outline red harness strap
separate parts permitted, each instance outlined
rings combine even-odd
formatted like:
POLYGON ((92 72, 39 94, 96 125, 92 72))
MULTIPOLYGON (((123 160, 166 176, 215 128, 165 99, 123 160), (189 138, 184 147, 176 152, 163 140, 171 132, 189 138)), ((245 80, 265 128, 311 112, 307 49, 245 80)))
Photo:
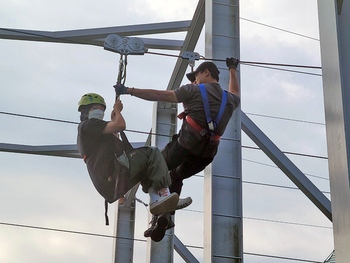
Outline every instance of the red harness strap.
POLYGON ((210 133, 205 129, 204 129, 199 125, 189 116, 184 113, 186 112, 182 112, 177 116, 180 120, 181 119, 185 118, 188 124, 192 127, 203 137, 207 136, 210 137, 210 140, 217 141, 219 141, 221 137, 222 136, 216 135, 207 135, 210 133))

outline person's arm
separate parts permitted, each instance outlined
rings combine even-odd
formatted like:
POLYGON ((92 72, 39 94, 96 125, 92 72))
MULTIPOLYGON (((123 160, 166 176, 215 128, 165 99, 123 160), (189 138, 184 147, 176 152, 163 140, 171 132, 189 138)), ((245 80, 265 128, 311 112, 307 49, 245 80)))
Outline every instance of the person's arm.
POLYGON ((172 90, 160 90, 148 89, 130 88, 126 87, 122 84, 115 84, 114 87, 117 95, 128 94, 145 100, 152 101, 161 101, 174 103, 178 103, 178 101, 174 91, 172 90))
POLYGON ((122 109, 123 109, 123 105, 120 100, 117 100, 114 105, 114 108, 111 114, 111 121, 107 123, 107 124, 102 133, 105 134, 111 134, 115 133, 120 132, 126 129, 126 124, 124 119, 121 113, 122 109))
POLYGON ((239 60, 232 57, 230 58, 226 58, 226 64, 229 69, 229 73, 230 77, 229 82, 229 92, 238 96, 240 96, 240 90, 238 81, 237 77, 237 73, 236 69, 238 65, 239 61, 239 60))
POLYGON ((174 103, 178 103, 178 101, 174 91, 172 90, 161 90, 145 89, 131 88, 127 88, 127 92, 133 96, 146 100, 151 101, 161 101, 174 103))
POLYGON ((230 68, 229 71, 230 76, 229 83, 229 92, 238 96, 240 96, 240 90, 237 77, 237 73, 236 69, 232 68, 230 68))

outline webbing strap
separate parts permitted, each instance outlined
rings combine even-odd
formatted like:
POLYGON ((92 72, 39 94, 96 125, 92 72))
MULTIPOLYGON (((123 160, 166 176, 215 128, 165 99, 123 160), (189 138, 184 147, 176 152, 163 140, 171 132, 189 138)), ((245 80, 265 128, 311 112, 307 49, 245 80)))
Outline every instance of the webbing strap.
POLYGON ((222 101, 219 112, 217 116, 214 121, 215 129, 216 127, 219 123, 220 121, 226 106, 227 99, 227 95, 226 91, 223 90, 223 94, 222 101))
POLYGON ((109 224, 108 211, 108 203, 106 199, 105 202, 105 223, 108 227, 109 224))
POLYGON ((129 151, 133 150, 133 148, 126 136, 124 132, 122 130, 120 133, 122 140, 122 141, 124 145, 125 151, 129 151))
MULTIPOLYGON (((201 92, 203 103, 204 108, 207 122, 208 124, 212 121, 210 112, 209 103, 206 91, 204 84, 199 84, 199 87, 201 92)), ((209 127, 209 129, 213 131, 214 129, 214 127, 209 127)))
POLYGON ((209 128, 209 130, 213 132, 219 123, 223 114, 225 107, 226 107, 227 97, 226 91, 223 90, 223 93, 222 100, 219 112, 214 121, 213 123, 210 112, 209 103, 206 91, 204 84, 199 84, 199 86, 201 93, 204 107, 206 118, 209 128))

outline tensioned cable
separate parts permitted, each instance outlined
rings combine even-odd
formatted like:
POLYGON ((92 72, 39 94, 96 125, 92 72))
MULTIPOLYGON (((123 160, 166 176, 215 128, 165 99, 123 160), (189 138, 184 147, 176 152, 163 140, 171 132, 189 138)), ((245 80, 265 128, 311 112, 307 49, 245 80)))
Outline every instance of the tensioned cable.
POLYGON ((302 262, 317 263, 325 263, 322 261, 318 261, 310 260, 300 259, 288 257, 277 256, 271 255, 261 254, 245 252, 243 254, 247 255, 256 256, 260 256, 272 258, 279 259, 289 260, 302 262))
MULTIPOLYGON (((281 151, 282 153, 287 154, 296 155, 298 156, 309 157, 323 159, 328 159, 328 157, 322 156, 321 156, 306 154, 297 153, 293 152, 281 151)), ((261 150, 259 147, 247 146, 242 145, 241 147, 244 148, 248 149, 261 150)))
MULTIPOLYGON (((272 165, 270 165, 268 164, 255 161, 243 158, 242 159, 242 160, 257 164, 266 166, 274 168, 279 169, 279 167, 272 165)), ((319 176, 309 174, 305 173, 304 173, 305 175, 316 178, 326 180, 330 181, 329 180, 329 178, 327 178, 319 176)))
POLYGON ((325 123, 314 122, 310 121, 299 120, 295 119, 287 118, 272 116, 260 114, 250 113, 245 112, 246 115, 258 116, 261 117, 272 118, 282 120, 292 121, 296 122, 300 122, 310 124, 323 125, 324 127, 325 123))
MULTIPOLYGON (((38 119, 43 120, 58 122, 78 125, 80 123, 78 122, 69 121, 54 119, 50 118, 40 117, 28 115, 14 113, 4 112, 0 111, 0 114, 4 114, 9 115, 21 117, 38 119)), ((283 151, 281 152, 285 154, 286 154, 302 156, 307 157, 317 158, 324 159, 329 159, 326 157, 313 155, 298 153, 283 151)), ((151 135, 154 135, 167 137, 171 137, 170 135, 160 134, 156 133, 139 131, 135 130, 126 129, 126 131, 136 133, 151 135)), ((243 145, 240 147, 249 149, 262 150, 258 147, 246 146, 243 145)), ((238 141, 237 139, 221 138, 221 140, 234 141, 238 141)))
MULTIPOLYGON (((249 64, 264 65, 268 65, 286 67, 294 67, 303 68, 318 69, 322 69, 322 67, 318 66, 299 65, 295 64, 287 64, 277 63, 263 62, 243 61, 240 60, 239 63, 242 64, 249 64)), ((178 58, 182 58, 182 56, 163 53, 146 51, 145 53, 156 55, 168 56, 178 58)), ((200 60, 208 60, 222 62, 226 62, 226 59, 206 58, 205 57, 200 55, 200 60)))
POLYGON ((269 25, 262 23, 258 22, 248 19, 240 17, 241 20, 243 20, 254 23, 264 26, 278 30, 292 34, 303 37, 314 40, 319 41, 320 41, 319 39, 315 38, 309 36, 294 32, 283 29, 269 25))
MULTIPOLYGON (((260 221, 275 223, 287 224, 292 225, 310 227, 319 228, 330 229, 334 229, 331 227, 317 225, 313 225, 309 224, 292 222, 276 220, 266 219, 250 217, 243 216, 244 219, 246 219, 260 221)), ((180 211, 183 211, 199 213, 203 214, 205 212, 203 211, 196 210, 190 209, 185 208, 180 211)))
MULTIPOLYGON (((301 67, 315 69, 321 69, 321 67, 315 66, 291 65, 293 64, 277 64, 273 63, 255 62, 240 61, 240 65, 241 64, 249 66, 265 68, 270 69, 283 71, 295 73, 317 76, 322 76, 322 74, 313 73, 309 72, 292 70, 288 69, 272 67, 264 66, 265 65, 272 65, 288 67, 301 67)), ((151 52, 147 51, 146 53, 156 55, 170 56, 171 57, 182 58, 182 56, 155 52, 151 52)), ((200 59, 205 60, 217 61, 221 61, 223 62, 227 60, 221 59, 217 59, 205 58, 202 56, 200 56, 200 59)))
MULTIPOLYGON (((258 182, 254 182, 250 181, 242 180, 242 183, 248 184, 252 184, 261 186, 265 186, 279 188, 294 190, 300 190, 299 188, 295 187, 287 186, 272 184, 258 182)), ((202 175, 197 174, 192 176, 197 177, 205 178, 204 177, 203 175, 202 175)), ((325 194, 330 194, 330 192, 328 191, 319 191, 325 194)), ((222 177, 229 178, 226 176, 220 176, 222 177)), ((221 177, 218 175, 216 175, 216 177, 221 177)))
MULTIPOLYGON (((295 190, 300 190, 299 188, 295 187, 284 186, 271 184, 255 182, 247 181, 242 181, 242 183, 258 185, 262 186, 266 186, 279 188, 295 190)), ((325 194, 330 194, 330 192, 326 191, 319 191, 325 194)))
POLYGON ((322 76, 322 74, 313 73, 309 72, 299 71, 284 69, 272 67, 264 66, 260 65, 248 64, 244 64, 246 65, 255 67, 259 67, 269 69, 284 71, 288 72, 304 74, 309 75, 318 76, 322 76))
POLYGON ((251 217, 242 217, 245 219, 261 221, 276 223, 287 224, 300 226, 311 227, 317 228, 334 229, 331 227, 315 225, 300 223, 291 222, 283 221, 273 220, 267 219, 263 219, 251 217))
MULTIPOLYGON (((41 230, 53 231, 60 232, 75 234, 86 235, 98 237, 102 237, 118 239, 134 241, 147 242, 147 240, 132 238, 126 238, 107 235, 90 233, 78 231, 65 230, 54 228, 40 227, 36 226, 32 226, 20 224, 16 224, 0 222, 0 225, 10 226, 17 227, 27 228, 41 230)), ((322 263, 322 262, 310 260, 299 259, 295 258, 278 256, 272 255, 266 255, 257 253, 243 252, 243 254, 255 256, 267 257, 272 258, 276 258, 303 262, 316 263, 322 263)), ((203 249, 204 248, 200 246, 188 245, 184 245, 189 248, 203 249)))
POLYGON ((33 229, 44 230, 60 232, 67 233, 76 234, 93 236, 98 237, 115 238, 113 239, 133 240, 142 242, 146 242, 146 240, 140 239, 131 238, 119 237, 109 235, 92 233, 79 231, 66 230, 54 228, 40 227, 36 226, 32 226, 20 224, 16 224, 10 223, 0 222, 0 225, 12 226, 17 227, 28 228, 33 229))

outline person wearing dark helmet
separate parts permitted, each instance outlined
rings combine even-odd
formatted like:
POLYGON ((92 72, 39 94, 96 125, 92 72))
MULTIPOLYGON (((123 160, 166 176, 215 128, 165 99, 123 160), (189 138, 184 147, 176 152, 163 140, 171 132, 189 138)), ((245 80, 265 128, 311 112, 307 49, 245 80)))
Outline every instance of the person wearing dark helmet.
MULTIPOLYGON (((171 181, 166 163, 158 148, 145 146, 133 149, 129 143, 129 149, 125 144, 127 140, 123 132, 126 127, 125 121, 121 113, 123 106, 121 100, 116 100, 111 115, 111 121, 103 121, 106 104, 103 97, 95 93, 88 93, 83 95, 79 103, 78 111, 81 112, 81 121, 78 127, 77 145, 80 153, 84 159, 91 179, 97 191, 104 197, 106 204, 111 203, 123 197, 125 193, 135 185, 140 182, 142 186, 142 190, 150 195, 150 212, 155 215, 159 215, 167 212, 174 211, 179 200, 178 193, 170 193, 168 186, 170 185, 171 181), (117 133, 120 133, 123 141, 118 138, 117 133)), ((106 217, 106 224, 108 224, 108 217, 106 217)))
MULTIPOLYGON (((114 85, 117 95, 124 94, 129 94, 142 99, 152 101, 162 101, 174 103, 183 103, 184 111, 178 117, 184 121, 178 134, 174 135, 171 142, 168 143, 162 151, 170 172, 172 182, 169 188, 172 193, 175 192, 180 195, 184 179, 188 178, 202 170, 211 163, 216 154, 221 137, 224 132, 233 112, 240 105, 240 91, 236 71, 239 61, 234 58, 226 58, 226 64, 229 70, 230 79, 227 92, 223 90, 218 82, 220 73, 216 65, 211 62, 204 62, 199 65, 195 71, 187 74, 187 78, 191 81, 191 84, 184 85, 174 90, 162 90, 131 88, 120 85, 114 85)), ((148 236, 154 230, 158 231, 156 222, 157 220, 153 218, 151 227, 143 235, 148 236)), ((188 205, 184 202, 183 206, 188 205)), ((169 220, 169 224, 173 223, 169 220)))

